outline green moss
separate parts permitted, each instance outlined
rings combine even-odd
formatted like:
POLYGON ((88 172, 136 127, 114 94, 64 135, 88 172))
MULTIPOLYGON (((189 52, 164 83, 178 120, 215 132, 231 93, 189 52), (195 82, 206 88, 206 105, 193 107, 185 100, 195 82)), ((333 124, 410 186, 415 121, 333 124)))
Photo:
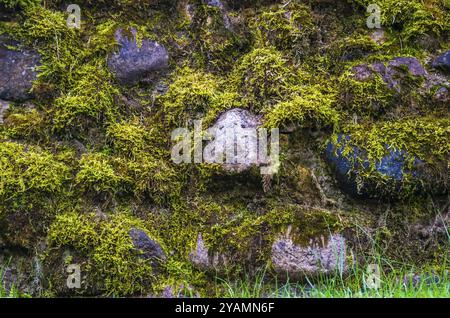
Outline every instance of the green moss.
POLYGON ((217 98, 219 81, 214 75, 194 70, 188 67, 184 67, 175 72, 174 79, 167 93, 159 98, 164 108, 164 119, 171 125, 177 125, 177 127, 183 127, 188 120, 192 120, 200 116, 206 112, 211 104, 217 98))
POLYGON ((395 92, 386 84, 380 74, 372 72, 368 79, 362 80, 356 79, 353 69, 349 68, 339 79, 340 99, 340 103, 345 110, 366 117, 370 117, 378 115, 391 106, 394 99, 395 92))
POLYGON ((0 145, 1 161, 0 196, 5 200, 11 200, 12 198, 22 194, 41 193, 55 193, 59 191, 70 177, 69 173, 70 169, 65 165, 57 160, 54 155, 37 147, 27 146, 12 142, 2 142, 0 145))
POLYGON ((326 126, 334 127, 338 125, 340 116, 337 110, 333 108, 336 98, 333 94, 322 93, 320 86, 304 86, 298 88, 294 97, 290 100, 285 102, 281 102, 277 104, 265 114, 264 120, 267 127, 281 127, 284 125, 295 124, 301 127, 326 126))
POLYGON ((274 105, 277 101, 282 100, 286 94, 290 93, 290 86, 295 80, 295 73, 288 68, 286 60, 281 53, 271 46, 267 48, 257 48, 244 56, 233 71, 229 80, 234 90, 240 94, 242 106, 250 109, 256 112, 259 112, 274 105))
POLYGON ((22 8, 26 8, 30 6, 34 6, 39 4, 42 1, 38 0, 1 0, 0 3, 0 5, 2 5, 6 7, 7 8, 14 8, 18 7, 22 8))
POLYGON ((70 213, 59 215, 51 226, 48 235, 49 249, 55 249, 66 247, 71 247, 83 253, 89 260, 90 275, 97 278, 98 288, 107 295, 124 296, 151 290, 151 284, 154 280, 153 268, 149 261, 139 257, 134 247, 129 233, 132 228, 143 229, 151 238, 152 236, 140 220, 123 213, 111 215, 107 221, 100 221, 91 214, 80 214, 70 213))
MULTIPOLYGON (((449 14, 448 10, 450 9, 446 0, 428 0, 424 1, 418 0, 383 0, 375 2, 381 7, 381 22, 382 26, 395 30, 399 30, 404 40, 412 42, 419 36, 426 34, 438 36, 443 35, 449 31, 449 26, 448 19, 449 14)), ((374 2, 367 0, 358 0, 356 1, 366 7, 374 2)))
POLYGON ((403 173, 402 187, 403 193, 409 192, 416 188, 418 180, 414 175, 418 169, 421 173, 422 182, 429 183, 420 185, 427 188, 440 189, 448 187, 449 180, 447 171, 450 166, 449 158, 450 148, 450 141, 449 118, 420 117, 407 119, 394 122, 380 122, 371 125, 363 124, 346 126, 343 131, 351 135, 351 141, 345 145, 343 154, 351 160, 354 145, 364 151, 364 157, 357 160, 368 160, 369 164, 367 171, 358 173, 364 179, 373 180, 377 183, 384 184, 387 178, 376 171, 376 164, 392 150, 405 151, 405 165, 403 173), (417 167, 417 158, 422 163, 417 167))
POLYGON ((286 5, 276 5, 269 9, 264 11, 256 16, 250 23, 252 28, 257 45, 262 46, 273 46, 280 50, 289 51, 296 57, 302 57, 307 55, 310 51, 314 33, 318 31, 312 17, 311 10, 308 6, 295 2, 291 2, 286 5))
POLYGON ((123 180, 116 172, 110 159, 107 155, 100 153, 90 153, 83 156, 80 160, 80 168, 74 181, 86 191, 93 191, 97 193, 105 192, 114 193, 119 190, 119 186, 123 180))

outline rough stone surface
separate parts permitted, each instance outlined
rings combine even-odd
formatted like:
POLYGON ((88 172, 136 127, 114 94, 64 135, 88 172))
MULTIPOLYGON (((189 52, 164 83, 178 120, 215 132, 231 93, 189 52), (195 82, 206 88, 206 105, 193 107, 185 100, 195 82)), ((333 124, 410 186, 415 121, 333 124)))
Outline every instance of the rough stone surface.
POLYGON ((372 65, 362 64, 352 68, 353 76, 356 80, 365 81, 371 78, 375 72, 376 73, 380 74, 383 80, 390 89, 394 89, 399 92, 401 91, 401 79, 406 75, 405 71, 414 77, 426 77, 428 74, 418 59, 407 57, 397 57, 387 63, 377 62, 370 64, 372 65))
POLYGON ((231 172, 242 172, 249 169, 253 166, 260 166, 266 163, 264 158, 259 158, 258 153, 258 129, 261 124, 260 117, 256 116, 245 110, 234 108, 222 114, 211 128, 210 131, 214 139, 209 143, 205 149, 205 161, 211 163, 219 163, 223 165, 224 170, 231 172), (257 134, 248 134, 246 129, 252 130, 257 134), (231 154, 227 156, 227 150, 231 154))
POLYGON ((30 92, 33 82, 37 77, 37 67, 40 63, 40 55, 34 51, 21 48, 17 50, 12 50, 6 47, 5 43, 0 38, 0 98, 9 101, 23 101, 31 98, 34 96, 30 92))
POLYGON ((147 236, 147 235, 143 230, 132 228, 129 233, 132 239, 134 247, 141 252, 140 256, 146 259, 151 260, 165 260, 166 256, 160 245, 156 242, 147 236))
POLYGON ((196 249, 190 252, 189 258, 192 263, 198 268, 202 270, 213 271, 220 271, 227 267, 227 258, 223 255, 217 252, 215 253, 211 252, 204 242, 201 234, 199 234, 197 240, 196 249))
POLYGON ((284 274, 291 278, 296 278, 306 276, 312 276, 320 274, 329 274, 338 272, 343 273, 347 270, 347 250, 345 238, 339 234, 333 234, 326 238, 321 238, 317 241, 311 241, 307 247, 297 245, 289 235, 285 235, 274 242, 272 246, 272 251, 271 260, 276 272, 280 274, 284 274))
POLYGON ((436 69, 437 69, 450 73, 450 50, 446 52, 437 57, 432 63, 432 67, 436 69))
POLYGON ((108 66, 110 70, 116 77, 121 84, 135 84, 144 77, 150 75, 150 73, 168 68, 168 53, 165 47, 154 41, 143 39, 140 48, 136 42, 136 30, 132 29, 133 38, 130 39, 122 35, 123 31, 121 28, 116 31, 116 39, 121 46, 120 50, 109 58, 108 62, 108 66))
MULTIPOLYGON (((366 169, 369 167, 369 163, 366 159, 361 161, 357 159, 364 159, 364 152, 360 149, 356 147, 353 148, 352 161, 343 156, 343 147, 339 148, 331 142, 329 142, 326 149, 326 157, 333 169, 337 179, 345 192, 352 194, 362 194, 371 196, 370 190, 357 188, 356 176, 358 175, 358 171, 366 169), (351 171, 356 171, 356 173, 351 173, 351 171)), ((398 182, 403 180, 405 170, 404 168, 406 163, 405 152, 398 150, 391 150, 386 156, 376 163, 375 168, 377 172, 386 177, 393 182, 398 182)), ((344 137, 348 142, 351 137, 349 136, 339 135, 338 140, 339 144, 344 137)), ((416 166, 420 165, 420 161, 416 158, 416 166)), ((374 195, 380 193, 375 188, 374 195)), ((414 170, 413 175, 418 176, 414 170)))
POLYGON ((5 111, 9 108, 9 103, 5 101, 1 100, 0 101, 0 124, 3 124, 4 122, 4 115, 5 111))

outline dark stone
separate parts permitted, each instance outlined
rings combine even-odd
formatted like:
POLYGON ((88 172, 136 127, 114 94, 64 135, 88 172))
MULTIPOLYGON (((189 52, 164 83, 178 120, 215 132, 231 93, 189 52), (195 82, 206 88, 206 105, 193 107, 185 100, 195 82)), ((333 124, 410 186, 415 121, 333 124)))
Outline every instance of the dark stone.
POLYGON ((437 57, 432 63, 432 67, 449 73, 450 71, 450 50, 437 57))
POLYGON ((163 261, 166 259, 166 255, 160 245, 155 241, 148 237, 148 235, 142 230, 134 228, 130 230, 129 234, 132 239, 133 244, 136 250, 140 251, 140 256, 147 260, 158 261, 163 261))
POLYGON ((5 111, 9 109, 9 103, 2 100, 0 100, 0 124, 3 124, 4 120, 4 115, 5 111))
MULTIPOLYGON (((339 148, 331 142, 329 142, 326 149, 326 158, 332 167, 338 181, 344 191, 353 195, 375 197, 380 196, 380 191, 376 189, 370 184, 365 185, 362 189, 358 189, 356 180, 360 172, 369 168, 369 162, 366 158, 364 151, 354 146, 351 160, 343 155, 344 146, 339 148)), ((388 178, 390 181, 388 185, 391 185, 402 182, 404 178, 404 172, 408 172, 405 168, 406 160, 406 153, 401 150, 390 150, 390 152, 375 164, 375 170, 380 174, 388 178)), ((339 135, 337 143, 341 143, 343 138, 348 142, 351 136, 345 135, 339 135)), ((417 167, 422 163, 417 157, 414 165, 417 167)), ((413 177, 420 177, 417 171, 412 171, 413 177)))
POLYGON ((121 28, 116 31, 116 39, 121 46, 120 50, 109 58, 108 62, 108 66, 110 70, 116 77, 121 84, 134 84, 154 72, 162 70, 168 67, 168 52, 163 46, 154 41, 144 39, 140 48, 136 42, 136 30, 132 29, 133 38, 130 39, 123 36, 121 28))
POLYGON ((18 50, 12 50, 6 47, 5 43, 0 38, 0 98, 9 101, 16 101, 20 102, 34 97, 30 91, 32 87, 33 82, 37 77, 36 67, 40 64, 40 55, 34 51, 21 48, 18 50))

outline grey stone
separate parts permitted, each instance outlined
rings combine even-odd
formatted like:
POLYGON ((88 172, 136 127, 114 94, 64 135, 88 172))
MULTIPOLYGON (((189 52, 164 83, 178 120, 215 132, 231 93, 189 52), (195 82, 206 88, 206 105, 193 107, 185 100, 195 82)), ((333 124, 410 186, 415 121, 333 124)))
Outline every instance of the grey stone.
POLYGON ((4 122, 4 115, 5 111, 9 109, 9 103, 5 101, 1 100, 0 101, 0 124, 3 124, 4 122))
POLYGON ((129 234, 132 239, 133 244, 136 250, 140 251, 140 256, 148 260, 157 261, 163 261, 166 259, 166 255, 160 245, 155 241, 148 237, 148 235, 142 230, 134 228, 130 230, 129 234))
POLYGON ((140 48, 136 42, 136 30, 132 29, 133 38, 130 39, 124 36, 122 28, 116 31, 116 40, 121 46, 118 52, 112 55, 108 61, 108 66, 110 70, 116 77, 121 84, 134 84, 154 72, 162 70, 168 67, 168 53, 165 47, 154 41, 143 39, 140 48))
POLYGON ((37 68, 40 64, 40 55, 34 51, 22 48, 16 50, 12 50, 6 47, 5 43, 0 38, 0 98, 9 101, 23 101, 31 98, 34 96, 31 92, 33 81, 35 81, 37 77, 37 68))
POLYGON ((306 276, 313 276, 321 274, 342 273, 346 272, 348 267, 347 260, 347 250, 345 238, 340 234, 332 234, 326 238, 322 237, 315 241, 311 240, 308 246, 303 246, 296 244, 290 235, 286 234, 277 239, 272 246, 271 261, 276 272, 281 275, 285 275, 291 278, 300 278, 306 276))
POLYGON ((220 271, 224 270, 227 266, 228 261, 226 256, 217 252, 213 252, 206 246, 201 233, 199 233, 197 240, 196 247, 189 255, 189 260, 198 268, 202 270, 211 271, 220 271))
POLYGON ((258 156, 258 134, 248 134, 248 130, 252 130, 256 132, 261 125, 261 118, 252 114, 246 110, 236 108, 228 111, 219 116, 216 122, 209 130, 214 138, 207 145, 205 149, 205 162, 212 163, 220 163, 225 171, 239 173, 249 169, 253 166, 260 166, 265 164, 265 159, 258 156), (234 155, 226 155, 229 149, 233 150, 234 155))

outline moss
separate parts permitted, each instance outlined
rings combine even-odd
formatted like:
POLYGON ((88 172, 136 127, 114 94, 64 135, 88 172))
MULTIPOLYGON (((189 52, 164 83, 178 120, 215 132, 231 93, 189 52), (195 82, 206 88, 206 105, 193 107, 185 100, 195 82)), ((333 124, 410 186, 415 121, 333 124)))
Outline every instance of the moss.
POLYGON ((79 162, 80 168, 76 176, 75 181, 79 186, 83 187, 85 191, 93 191, 96 193, 106 192, 111 193, 118 191, 120 185, 123 180, 115 171, 112 163, 107 155, 100 153, 91 153, 83 155, 79 162))
POLYGON ((351 66, 347 71, 343 73, 339 79, 340 99, 340 103, 343 109, 361 116, 368 117, 373 117, 379 115, 391 106, 394 100, 395 93, 384 81, 380 74, 373 72, 371 74, 367 79, 361 80, 355 78, 355 74, 351 66))
POLYGON ((153 269, 149 261, 139 257, 135 250, 129 233, 132 228, 138 228, 144 230, 149 236, 153 237, 140 220, 123 213, 111 215, 107 221, 100 221, 91 214, 81 214, 70 213, 59 215, 49 229, 48 237, 49 249, 57 249, 70 246, 88 257, 90 263, 87 267, 92 271, 89 276, 97 278, 98 287, 105 295, 124 296, 151 290, 151 284, 154 280, 153 269))
MULTIPOLYGON (((424 1, 416 0, 411 1, 407 0, 398 1, 394 0, 383 0, 377 2, 381 9, 381 22, 382 26, 395 30, 399 30, 404 40, 412 42, 422 35, 426 34, 438 36, 443 35, 449 31, 448 16, 449 7, 445 0, 428 0, 424 1)), ((356 1, 366 7, 373 2, 364 0, 358 0, 356 1)))
POLYGON ((304 86, 298 88, 294 97, 290 100, 285 102, 281 102, 277 104, 265 114, 264 120, 267 127, 281 127, 284 125, 288 125, 293 123, 303 128, 308 127, 310 128, 316 126, 321 127, 326 126, 337 127, 340 116, 338 112, 333 106, 335 102, 336 98, 334 94, 321 93, 321 86, 304 86))
POLYGON ((295 74, 287 65, 287 61, 279 51, 272 47, 266 48, 256 48, 242 58, 233 71, 229 79, 234 91, 238 92, 241 96, 241 102, 243 107, 249 108, 255 112, 259 112, 271 107, 278 101, 283 99, 286 94, 290 93, 290 88, 293 82, 295 83, 295 74))
POLYGON ((1 162, 1 171, 0 196, 5 200, 11 200, 12 198, 21 194, 37 192, 50 193, 58 192, 64 184, 69 178, 70 169, 62 163, 57 161, 54 155, 48 152, 32 146, 27 147, 21 144, 10 142, 0 142, 1 162))
POLYGON ((275 5, 268 10, 264 10, 259 14, 256 15, 250 23, 257 45, 262 46, 273 46, 280 50, 288 51, 297 58, 306 56, 310 52, 315 33, 317 32, 317 28, 313 20, 311 10, 308 6, 295 2, 291 2, 283 5, 275 5))
POLYGON ((7 8, 14 8, 18 7, 22 8, 26 8, 30 6, 34 6, 39 4, 40 2, 40 0, 1 0, 0 3, 0 5, 2 5, 7 8))
POLYGON ((405 155, 405 165, 403 169, 403 177, 400 192, 405 193, 411 193, 419 186, 431 187, 435 190, 448 188, 448 173, 449 163, 450 141, 449 118, 420 117, 407 119, 395 122, 380 122, 370 125, 364 124, 347 126, 343 131, 351 136, 350 142, 345 144, 343 154, 351 160, 354 145, 364 151, 364 155, 357 160, 370 162, 367 171, 357 173, 364 179, 370 180, 380 184, 386 184, 386 177, 376 171, 376 164, 391 151, 403 151, 405 155), (417 180, 417 170, 421 171, 421 181, 417 180), (417 167, 417 159, 423 164, 417 167))
POLYGON ((199 117, 207 111, 211 103, 217 98, 219 81, 214 75, 199 71, 194 70, 188 67, 183 67, 176 72, 172 83, 167 93, 159 98, 164 108, 164 118, 169 125, 176 125, 176 127, 181 127, 185 125, 187 121, 199 117))

